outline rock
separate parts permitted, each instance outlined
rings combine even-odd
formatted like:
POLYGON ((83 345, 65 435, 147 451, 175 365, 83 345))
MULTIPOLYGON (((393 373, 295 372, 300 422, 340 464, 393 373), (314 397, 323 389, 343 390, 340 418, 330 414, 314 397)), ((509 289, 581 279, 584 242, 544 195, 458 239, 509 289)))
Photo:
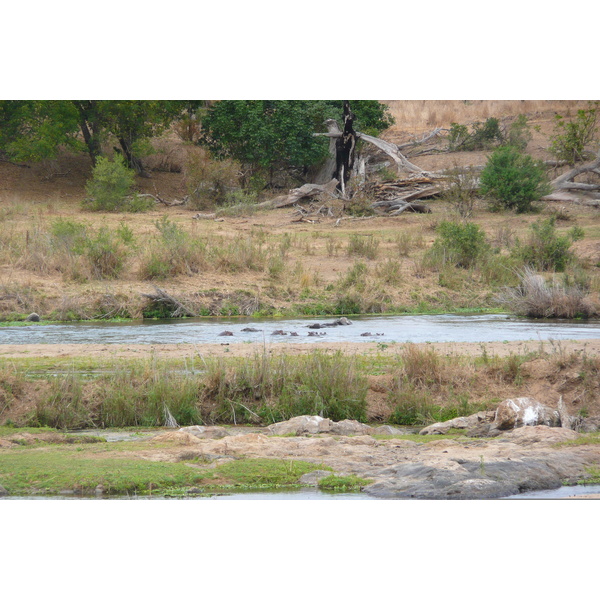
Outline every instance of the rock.
POLYGON ((25 320, 31 322, 38 322, 41 320, 39 315, 38 314, 34 312, 27 316, 25 320))
POLYGON ((491 423, 483 423, 471 429, 467 430, 465 435, 468 437, 496 437, 502 434, 502 432, 496 428, 492 427, 491 423))
POLYGON ((544 425, 554 427, 560 427, 560 417, 559 412, 539 403, 532 398, 526 397, 517 398, 504 400, 497 408, 494 421, 493 426, 502 431, 524 426, 544 425))
POLYGON ((333 422, 330 429, 331 433, 339 435, 369 435, 375 432, 374 428, 365 424, 359 422, 355 420, 346 420, 348 419, 337 422, 333 422))
POLYGON ((460 417, 440 423, 435 423, 422 429, 419 433, 422 435, 431 435, 446 434, 451 429, 464 429, 466 430, 477 427, 479 425, 487 422, 491 422, 494 418, 495 413, 492 411, 481 411, 467 417, 460 417))
POLYGON ((0 497, 6 496, 8 495, 8 491, 1 485, 0 486, 0 497))
MULTIPOLYGON (((376 475, 377 481, 365 487, 362 491, 381 498, 450 499, 486 499, 501 498, 529 491, 558 488, 574 468, 582 469, 582 460, 573 455, 565 454, 558 459, 555 455, 542 458, 538 457, 529 459, 512 460, 508 458, 504 460, 450 460, 444 463, 428 464, 421 462, 401 464, 383 469, 376 475)), ((556 428, 555 431, 567 431, 556 428)), ((530 428, 519 429, 519 432, 530 428)))
POLYGON ((226 428, 215 426, 200 426, 197 425, 193 426, 189 426, 181 428, 177 431, 190 434, 198 438, 205 439, 219 439, 231 435, 226 428))
POLYGON ((304 415, 295 417, 287 421, 276 423, 268 427, 267 430, 271 435, 282 435, 291 434, 300 435, 305 433, 312 434, 323 433, 330 432, 333 422, 329 419, 318 416, 312 416, 304 415))
POLYGON ((322 479, 331 475, 333 475, 331 471, 320 470, 316 470, 305 474, 299 479, 299 483, 310 486, 317 486, 318 482, 322 479))
POLYGON ((553 444, 576 439, 581 435, 570 429, 555 427, 551 427, 543 425, 531 426, 523 427, 507 432, 503 434, 503 439, 511 441, 515 443, 525 445, 539 443, 553 444))

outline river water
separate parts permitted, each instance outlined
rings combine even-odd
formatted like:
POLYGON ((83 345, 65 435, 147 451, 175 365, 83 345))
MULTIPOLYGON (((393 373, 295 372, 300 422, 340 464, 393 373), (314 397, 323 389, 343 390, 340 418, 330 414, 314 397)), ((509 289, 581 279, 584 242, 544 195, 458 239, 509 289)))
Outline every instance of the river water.
POLYGON ((434 342, 490 342, 540 340, 580 340, 600 338, 600 321, 524 319, 500 314, 476 314, 468 315, 445 314, 435 315, 373 316, 352 318, 351 325, 312 330, 308 326, 315 323, 332 323, 333 319, 298 318, 294 319, 208 318, 117 323, 84 323, 0 327, 0 344, 142 344, 265 343, 291 342, 298 343, 349 342, 413 343, 434 342), (283 330, 287 335, 272 335, 275 330, 283 330), (225 331, 232 332, 230 336, 219 335, 225 331), (259 331, 247 332, 244 328, 253 328, 259 331))

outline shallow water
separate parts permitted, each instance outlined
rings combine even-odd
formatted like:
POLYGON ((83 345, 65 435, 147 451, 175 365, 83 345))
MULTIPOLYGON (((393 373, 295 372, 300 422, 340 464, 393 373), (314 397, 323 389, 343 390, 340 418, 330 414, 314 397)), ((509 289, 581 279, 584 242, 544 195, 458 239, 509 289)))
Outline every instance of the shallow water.
POLYGON ((334 318, 258 319, 245 318, 231 319, 196 319, 128 322, 124 323, 85 323, 0 327, 0 344, 91 344, 165 344, 242 343, 276 343, 285 342, 302 343, 345 342, 415 343, 432 342, 483 342, 572 339, 576 340, 600 338, 600 321, 554 320, 538 320, 522 319, 505 315, 467 315, 446 314, 438 315, 373 316, 352 318, 352 325, 312 330, 307 326, 316 323, 331 323, 334 318), (247 326, 261 330, 256 332, 242 332, 247 326), (275 330, 284 330, 287 335, 272 335, 275 330), (233 336, 219 336, 222 331, 230 331, 233 336), (309 332, 325 334, 308 336, 309 332), (367 337, 361 334, 372 333, 367 337))
MULTIPOLYGON (((314 500, 325 501, 335 500, 344 501, 383 500, 364 493, 328 493, 312 488, 304 488, 299 490, 294 490, 221 494, 210 496, 198 496, 192 495, 179 498, 166 498, 162 496, 139 496, 105 497, 101 500, 172 500, 215 501, 256 500, 260 501, 275 500, 281 501, 285 500, 306 501, 314 500)), ((556 489, 538 491, 515 495, 504 498, 501 500, 543 500, 562 499, 591 494, 600 494, 600 485, 578 485, 561 487, 556 489)), ((0 500, 96 500, 96 497, 84 497, 72 495, 65 495, 61 496, 8 496, 0 499, 0 500)), ((392 498, 385 498, 386 501, 395 500, 392 498)))

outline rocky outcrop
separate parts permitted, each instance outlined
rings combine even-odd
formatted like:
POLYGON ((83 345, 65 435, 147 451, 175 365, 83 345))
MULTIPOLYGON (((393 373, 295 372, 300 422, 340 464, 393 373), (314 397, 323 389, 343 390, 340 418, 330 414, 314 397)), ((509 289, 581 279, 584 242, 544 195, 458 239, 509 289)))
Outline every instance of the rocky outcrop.
POLYGON ((546 425, 552 427, 561 427, 561 421, 559 411, 550 408, 528 397, 521 397, 519 398, 509 399, 505 400, 497 407, 495 416, 492 426, 499 430, 504 431, 524 426, 546 425))
POLYGON ((203 426, 195 425, 193 426, 183 427, 178 430, 180 432, 187 433, 201 439, 219 439, 231 435, 226 428, 215 426, 203 426))
POLYGON ((274 435, 288 435, 319 434, 326 433, 345 436, 354 435, 369 435, 375 433, 376 429, 368 425, 359 422, 355 420, 344 420, 337 422, 318 416, 303 415, 291 419, 287 421, 276 423, 267 427, 268 433, 274 435))

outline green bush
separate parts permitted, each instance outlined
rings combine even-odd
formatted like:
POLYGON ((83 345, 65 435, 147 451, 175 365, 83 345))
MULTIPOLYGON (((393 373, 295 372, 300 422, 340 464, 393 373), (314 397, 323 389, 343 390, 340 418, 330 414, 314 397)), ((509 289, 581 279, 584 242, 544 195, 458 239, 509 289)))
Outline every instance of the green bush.
POLYGON ((135 173, 125 165, 124 159, 120 155, 116 155, 112 161, 104 157, 99 157, 92 172, 92 178, 86 183, 86 191, 90 198, 89 209, 99 211, 108 211, 123 210, 127 204, 127 198, 135 180, 135 173))
POLYGON ((551 142, 550 152, 560 160, 564 160, 573 165, 578 161, 587 159, 586 146, 594 140, 597 130, 597 109, 600 103, 596 102, 592 103, 590 102, 588 110, 578 110, 575 118, 569 121, 565 121, 562 115, 556 115, 555 122, 554 134, 551 138, 551 142))
POLYGON ((437 226, 438 237, 425 257, 427 263, 438 266, 450 264, 458 267, 467 268, 473 267, 477 262, 484 259, 490 253, 490 246, 486 240, 485 234, 480 227, 472 223, 461 223, 445 221, 437 226))
POLYGON ((87 238, 84 252, 89 262, 94 278, 99 279, 115 279, 122 273, 125 264, 126 250, 120 242, 118 235, 111 231, 106 227, 102 227, 95 235, 87 238))
POLYGON ((479 122, 473 123, 471 133, 466 125, 461 125, 456 123, 452 123, 448 139, 450 151, 466 151, 488 149, 505 142, 504 135, 500 128, 499 120, 493 117, 488 119, 483 123, 479 122))
POLYGON ((544 271, 553 270, 559 272, 564 271, 568 263, 574 258, 570 249, 573 242, 583 238, 583 230, 579 227, 574 227, 565 235, 558 235, 556 231, 556 216, 541 220, 531 225, 531 232, 527 242, 523 243, 518 240, 511 253, 525 264, 538 270, 544 271))
POLYGON ((493 209, 507 209, 514 210, 518 213, 528 212, 532 210, 532 203, 551 191, 543 165, 537 162, 529 155, 521 153, 515 146, 503 146, 493 152, 481 174, 480 183, 480 191, 491 199, 493 209))

